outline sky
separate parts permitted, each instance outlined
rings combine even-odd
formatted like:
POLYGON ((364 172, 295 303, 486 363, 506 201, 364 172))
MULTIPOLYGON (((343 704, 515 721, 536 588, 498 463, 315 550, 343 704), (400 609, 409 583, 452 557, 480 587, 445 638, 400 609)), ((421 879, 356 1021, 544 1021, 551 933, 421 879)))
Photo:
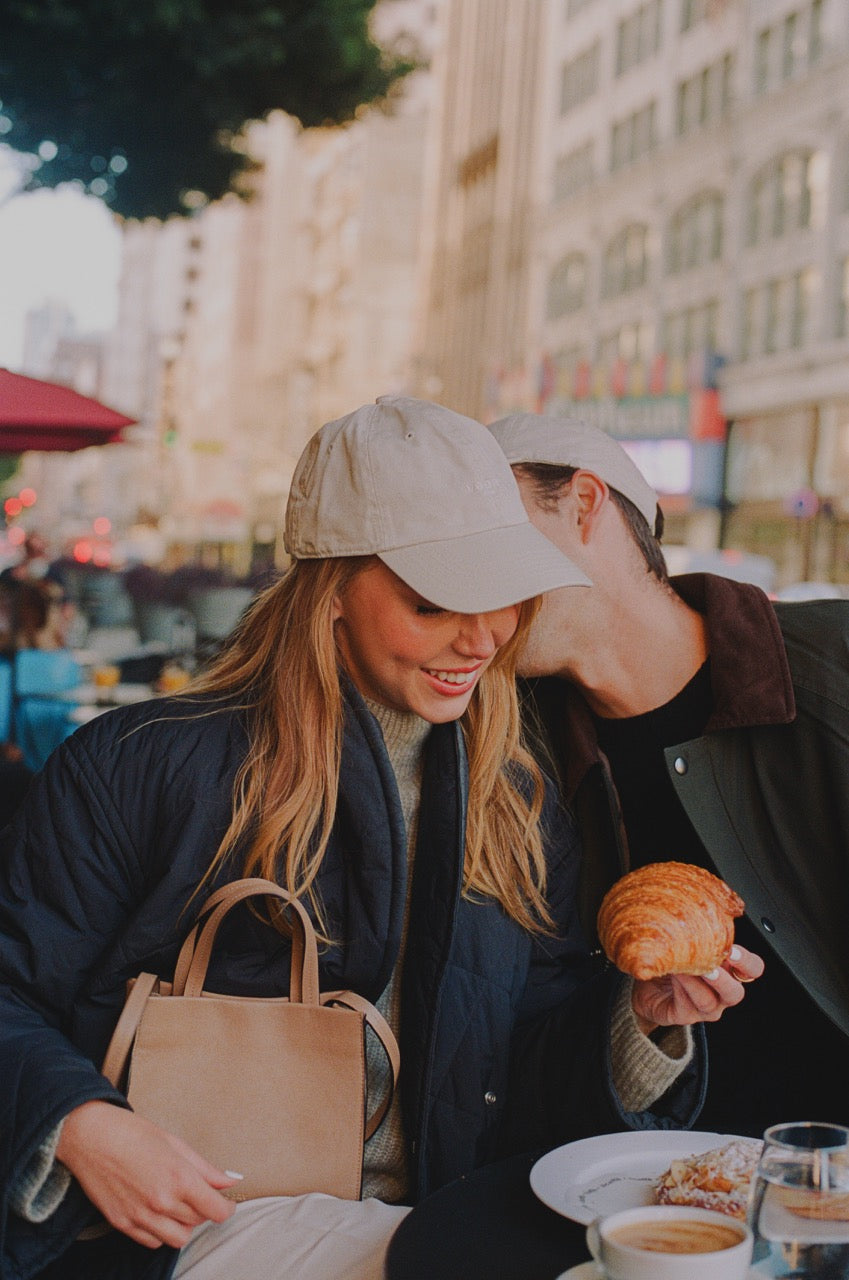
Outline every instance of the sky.
POLYGON ((75 316, 78 333, 108 330, 114 323, 120 262, 120 232, 106 206, 98 198, 84 195, 70 187, 16 195, 17 180, 13 153, 0 145, 0 367, 21 367, 25 313, 50 300, 63 301, 75 316))

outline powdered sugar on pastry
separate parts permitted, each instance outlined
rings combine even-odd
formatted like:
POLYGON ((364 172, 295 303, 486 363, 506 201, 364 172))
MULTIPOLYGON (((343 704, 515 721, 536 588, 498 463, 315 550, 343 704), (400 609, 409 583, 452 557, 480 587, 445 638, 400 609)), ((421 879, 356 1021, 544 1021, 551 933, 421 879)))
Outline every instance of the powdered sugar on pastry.
POLYGON ((763 1145, 759 1139, 737 1138, 720 1147, 680 1160, 674 1160, 654 1186, 655 1201, 662 1204, 685 1205, 718 1211, 740 1219, 745 1218, 750 1185, 763 1145))

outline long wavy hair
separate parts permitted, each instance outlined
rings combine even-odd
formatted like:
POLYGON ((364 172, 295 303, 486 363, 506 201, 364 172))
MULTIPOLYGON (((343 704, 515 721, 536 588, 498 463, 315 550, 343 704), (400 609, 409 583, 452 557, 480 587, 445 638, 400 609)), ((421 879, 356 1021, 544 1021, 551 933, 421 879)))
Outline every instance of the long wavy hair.
MULTIPOLYGON (((235 778, 232 817, 206 876, 207 881, 221 863, 245 848, 242 874, 273 879, 297 896, 309 899, 323 937, 327 940, 315 882, 330 836, 336 810, 342 746, 343 708, 339 652, 334 638, 334 600, 372 560, 372 556, 297 560, 281 579, 256 598, 223 651, 183 695, 191 700, 198 695, 239 705, 247 719, 249 750, 235 778)), ((496 898, 508 914, 528 930, 547 931, 551 923, 545 900, 545 864, 539 825, 543 796, 542 775, 522 743, 515 683, 516 658, 540 601, 531 599, 520 606, 518 627, 478 682, 462 721, 469 759, 470 779, 463 891, 496 898)))

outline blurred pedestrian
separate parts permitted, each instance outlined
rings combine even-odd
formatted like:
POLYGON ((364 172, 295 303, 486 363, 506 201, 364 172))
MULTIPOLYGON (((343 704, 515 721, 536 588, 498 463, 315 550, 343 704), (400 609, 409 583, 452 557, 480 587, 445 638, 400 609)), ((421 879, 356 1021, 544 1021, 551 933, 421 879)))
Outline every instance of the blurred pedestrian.
POLYGON ((60 576, 49 561, 47 541, 36 531, 30 531, 23 542, 21 560, 0 572, 0 648, 10 652, 22 648, 52 649, 64 647, 75 608, 68 599, 60 576))

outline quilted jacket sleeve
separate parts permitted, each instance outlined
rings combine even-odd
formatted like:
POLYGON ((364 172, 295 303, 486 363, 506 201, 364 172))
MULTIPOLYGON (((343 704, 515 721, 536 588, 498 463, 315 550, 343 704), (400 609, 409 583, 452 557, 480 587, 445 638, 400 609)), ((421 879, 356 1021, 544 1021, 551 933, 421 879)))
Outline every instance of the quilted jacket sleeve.
MULTIPOLYGON (((103 784, 82 750, 67 745, 52 757, 13 823, 0 836, 0 1184, 4 1190, 0 1235, 5 1246, 9 1196, 47 1136, 70 1110, 91 1099, 105 1099, 124 1106, 124 1098, 103 1079, 91 1058, 73 1043, 75 1002, 80 988, 95 970, 104 948, 117 933, 140 875, 135 849, 103 784)), ((61 1216, 71 1221, 87 1211, 78 1191, 63 1205, 61 1216)))

